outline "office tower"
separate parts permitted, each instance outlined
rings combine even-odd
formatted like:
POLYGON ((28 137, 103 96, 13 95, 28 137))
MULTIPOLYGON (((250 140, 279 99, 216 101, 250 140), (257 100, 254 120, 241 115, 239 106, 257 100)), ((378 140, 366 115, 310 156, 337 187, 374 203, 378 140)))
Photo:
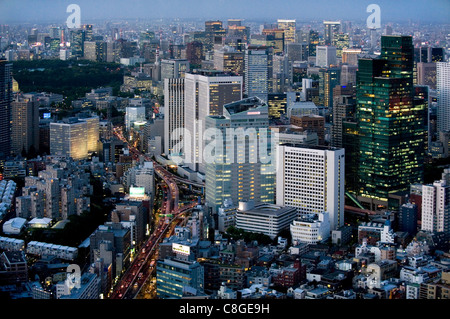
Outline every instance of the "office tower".
POLYGON ((426 85, 430 87, 430 89, 436 90, 437 72, 437 63, 431 62, 430 63, 418 62, 417 65, 417 84, 420 85, 426 85))
POLYGON ((321 67, 325 67, 327 68, 333 65, 333 66, 337 65, 336 51, 336 47, 330 46, 317 46, 316 49, 316 66, 321 67))
POLYGON ((310 30, 309 34, 308 47, 308 53, 310 57, 315 57, 316 55, 316 48, 319 43, 320 38, 319 37, 319 33, 318 31, 310 30))
POLYGON ((37 152, 39 149, 39 106, 35 97, 31 95, 26 97, 21 94, 17 94, 11 104, 12 121, 11 132, 11 152, 15 155, 21 155, 23 151, 28 154, 31 151, 37 152))
POLYGON ((229 73, 233 75, 243 76, 244 72, 244 53, 233 48, 225 46, 225 47, 219 50, 214 50, 214 69, 225 72, 225 73, 229 73))
POLYGON ((445 49, 443 48, 431 48, 431 62, 445 62, 445 49))
POLYGON ((66 119, 66 120, 54 123, 50 123, 50 154, 70 157, 75 160, 87 159, 89 152, 98 152, 99 128, 98 129, 99 124, 98 117, 96 117, 83 119, 73 118, 66 119))
POLYGON ((177 79, 173 78, 171 79, 165 79, 164 84, 164 132, 165 139, 164 142, 164 151, 166 155, 175 154, 179 154, 181 151, 182 145, 177 144, 184 141, 176 141, 177 137, 172 135, 178 129, 183 129, 185 126, 184 116, 185 108, 185 78, 179 78, 177 79), (180 145, 175 149, 173 148, 177 145, 180 145))
POLYGON ((341 26, 341 22, 339 21, 323 21, 324 29, 324 44, 327 45, 332 45, 336 35, 340 33, 341 26))
POLYGON ((273 53, 276 54, 283 53, 285 50, 285 31, 281 29, 263 29, 262 32, 263 39, 263 43, 257 43, 265 46, 269 46, 273 48, 273 53))
POLYGON ((341 68, 340 85, 347 86, 354 86, 356 83, 356 76, 357 66, 345 64, 341 64, 341 68))
POLYGON ((107 60, 107 43, 102 41, 85 41, 84 44, 83 55, 84 53, 84 58, 91 61, 100 62, 106 62, 107 60))
POLYGON ((333 104, 333 91, 334 87, 340 85, 340 78, 341 72, 340 68, 320 68, 319 71, 319 105, 323 105, 331 115, 332 114, 333 104))
POLYGON ((84 54, 85 30, 81 29, 71 29, 70 32, 70 39, 71 56, 74 57, 81 58, 85 55, 84 54))
POLYGON ((423 172, 424 146, 426 135, 423 125, 424 120, 423 111, 414 105, 413 76, 413 53, 412 38, 408 36, 381 36, 381 56, 376 59, 360 59, 357 75, 357 98, 356 121, 358 125, 359 162, 357 171, 359 182, 358 199, 374 209, 374 205, 393 207, 388 201, 390 194, 408 189, 411 184, 423 182, 423 172))
POLYGON ((204 52, 211 51, 214 49, 214 44, 216 40, 216 38, 224 38, 226 34, 226 30, 224 29, 222 25, 222 21, 206 21, 205 24, 205 35, 206 41, 204 45, 204 52))
POLYGON ((165 79, 180 78, 184 77, 185 73, 189 72, 190 70, 190 65, 188 60, 186 59, 164 59, 162 60, 161 61, 161 81, 164 81, 165 79))
POLYGON ((292 63, 295 61, 307 61, 308 59, 308 47, 306 43, 287 43, 286 46, 286 53, 288 57, 288 60, 292 63))
POLYGON ((206 121, 206 128, 212 130, 218 134, 208 145, 214 148, 215 154, 206 164, 205 188, 206 192, 205 198, 214 211, 224 204, 225 200, 229 199, 234 203, 241 201, 251 200, 264 203, 272 203, 274 199, 274 183, 273 164, 271 150, 271 139, 269 127, 268 106, 264 101, 256 97, 252 97, 223 105, 223 116, 207 116, 206 121))
POLYGON ((281 206, 289 206, 296 207, 300 217, 309 214, 318 214, 326 212, 329 214, 330 226, 331 230, 335 230, 344 225, 344 183, 345 167, 344 160, 345 150, 336 148, 320 146, 310 146, 294 144, 283 144, 278 147, 276 163, 276 205, 281 206))
POLYGON ((337 33, 336 35, 335 33, 332 43, 333 46, 336 47, 336 55, 338 58, 342 58, 342 54, 344 49, 346 49, 350 47, 350 41, 349 34, 347 33, 337 33))
POLYGON ((361 54, 362 50, 359 48, 344 48, 342 51, 342 62, 343 64, 347 64, 353 66, 358 66, 358 55, 361 54))
POLYGON ((436 65, 437 85, 436 83, 438 104, 437 113, 437 131, 450 131, 450 73, 450 62, 437 62, 436 65))
POLYGON ((448 240, 450 233, 450 185, 448 185, 446 180, 439 180, 441 181, 436 181, 431 185, 423 185, 422 190, 422 217, 421 228, 423 231, 436 232, 443 232, 448 240))
POLYGON ((203 135, 205 130, 205 118, 210 115, 222 115, 224 105, 228 103, 242 99, 242 76, 231 76, 219 71, 208 71, 204 70, 197 73, 187 73, 185 76, 185 122, 186 134, 184 140, 184 152, 186 165, 192 170, 204 173, 204 163, 203 159, 204 141, 203 135))
POLYGON ((293 43, 297 42, 296 29, 296 20, 277 19, 278 27, 278 29, 280 29, 284 30, 284 37, 285 43, 293 43))
POLYGON ((196 261, 183 260, 174 258, 174 259, 157 260, 156 275, 157 297, 161 299, 181 299, 186 291, 186 292, 193 289, 199 292, 203 292, 204 288, 204 269, 202 265, 196 261))
POLYGON ((196 65, 200 65, 202 61, 204 56, 203 51, 203 44, 199 41, 195 41, 187 43, 186 48, 186 58, 191 64, 196 65))
POLYGON ((267 95, 272 92, 273 62, 273 48, 265 46, 248 46, 245 52, 245 69, 244 92, 247 97, 251 97, 256 96, 267 102, 267 95))
POLYGON ((137 123, 141 123, 145 121, 146 121, 146 111, 145 106, 128 106, 127 108, 126 106, 125 123, 126 131, 129 132, 136 122, 137 123))
POLYGON ((290 116, 290 124, 294 125, 298 127, 302 128, 303 131, 308 131, 317 133, 319 145, 325 145, 325 119, 323 116, 312 114, 309 115, 297 116, 290 116))
POLYGON ((12 82, 12 64, 4 60, 0 59, 0 159, 3 160, 10 156, 11 150, 11 103, 13 99, 12 82))

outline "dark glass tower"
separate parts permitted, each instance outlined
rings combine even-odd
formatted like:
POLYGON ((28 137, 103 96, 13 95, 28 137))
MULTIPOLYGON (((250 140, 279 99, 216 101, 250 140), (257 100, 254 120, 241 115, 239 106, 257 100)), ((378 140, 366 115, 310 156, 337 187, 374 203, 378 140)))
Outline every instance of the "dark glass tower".
POLYGON ((358 194, 361 200, 369 202, 373 204, 391 207, 389 200, 389 195, 400 191, 408 190, 411 184, 423 182, 423 165, 425 153, 426 131, 424 127, 425 119, 423 105, 414 103, 413 73, 413 45, 411 36, 381 36, 381 56, 377 59, 360 59, 357 75, 357 101, 356 120, 358 124, 358 142, 359 154, 357 171, 359 184, 358 194))
POLYGON ((13 96, 12 91, 12 64, 4 60, 0 59, 0 160, 4 160, 10 155, 11 149, 11 104, 13 96))

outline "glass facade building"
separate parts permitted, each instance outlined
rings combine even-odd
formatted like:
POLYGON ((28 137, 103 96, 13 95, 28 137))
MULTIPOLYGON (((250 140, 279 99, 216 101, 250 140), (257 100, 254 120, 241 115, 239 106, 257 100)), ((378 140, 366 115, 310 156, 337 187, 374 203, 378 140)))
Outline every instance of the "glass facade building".
POLYGON ((415 105, 414 100, 413 75, 413 45, 411 36, 382 36, 381 41, 381 54, 379 59, 360 59, 357 75, 357 101, 356 120, 358 124, 358 143, 359 149, 358 168, 357 172, 359 185, 358 194, 361 199, 368 198, 370 202, 383 205, 388 204, 390 194, 400 191, 408 190, 411 184, 422 182, 423 178, 424 145, 426 137, 426 131, 424 127, 424 104, 415 105))

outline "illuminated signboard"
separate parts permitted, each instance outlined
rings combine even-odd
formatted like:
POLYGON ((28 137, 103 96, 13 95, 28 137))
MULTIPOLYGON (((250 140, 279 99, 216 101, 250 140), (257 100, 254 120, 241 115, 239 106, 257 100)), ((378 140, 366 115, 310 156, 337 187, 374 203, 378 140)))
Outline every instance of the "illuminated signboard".
POLYGON ((145 188, 143 187, 130 187, 130 191, 129 192, 131 197, 145 197, 145 188))
POLYGON ((43 119, 47 119, 51 118, 51 113, 43 113, 43 119))
POLYGON ((189 246, 173 243, 172 246, 172 251, 179 254, 186 255, 190 255, 190 248, 189 246))

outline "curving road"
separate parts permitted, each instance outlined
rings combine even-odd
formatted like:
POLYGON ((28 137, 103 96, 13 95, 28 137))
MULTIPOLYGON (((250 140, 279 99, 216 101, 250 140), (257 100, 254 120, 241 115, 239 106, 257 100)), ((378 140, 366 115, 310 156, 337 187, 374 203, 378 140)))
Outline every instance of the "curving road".
MULTIPOLYGON (((183 214, 198 205, 196 201, 180 207, 179 202, 179 190, 173 175, 162 166, 130 145, 129 146, 130 152, 135 160, 138 160, 140 156, 144 156, 145 160, 153 162, 154 168, 154 172, 162 179, 163 199, 161 206, 161 213, 166 215, 165 218, 160 218, 152 234, 143 245, 130 265, 114 288, 109 299, 133 299, 137 295, 144 284, 147 280, 155 271, 158 249, 158 245, 165 237, 170 236, 173 232, 174 227, 170 227, 173 222, 177 224, 184 220, 183 214)), ((114 130, 114 132, 122 141, 127 142, 119 130, 114 130)))

